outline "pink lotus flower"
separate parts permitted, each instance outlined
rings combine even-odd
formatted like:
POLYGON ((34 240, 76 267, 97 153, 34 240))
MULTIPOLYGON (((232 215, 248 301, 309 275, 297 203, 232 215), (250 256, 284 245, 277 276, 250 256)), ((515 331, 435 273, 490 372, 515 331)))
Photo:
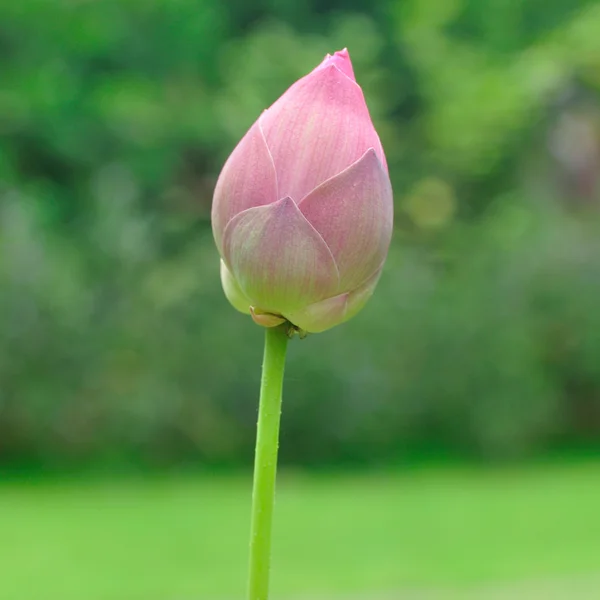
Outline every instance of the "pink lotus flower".
POLYGON ((221 257, 221 277, 226 296, 237 310, 251 314, 256 322, 267 327, 287 321, 308 333, 323 331, 349 319, 363 307, 375 288, 387 253, 392 233, 393 211, 392 192, 383 149, 370 117, 361 88, 356 82, 347 49, 326 57, 320 65, 289 88, 253 125, 236 147, 224 166, 215 189, 212 211, 213 232, 221 257))

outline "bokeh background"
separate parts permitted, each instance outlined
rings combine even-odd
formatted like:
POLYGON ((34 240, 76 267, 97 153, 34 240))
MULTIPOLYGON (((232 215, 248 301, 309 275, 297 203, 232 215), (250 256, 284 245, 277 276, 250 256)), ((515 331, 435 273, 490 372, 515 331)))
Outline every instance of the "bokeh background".
POLYGON ((0 546, 1 600, 176 600, 242 598, 262 331, 228 305, 222 293, 209 219, 212 190, 225 158, 258 114, 327 53, 348 46, 388 158, 396 202, 395 236, 384 275, 369 307, 344 327, 291 344, 285 391, 273 584, 274 598, 370 599, 381 598, 600 598, 600 5, 590 0, 190 0, 23 0, 0 3, 0 546))

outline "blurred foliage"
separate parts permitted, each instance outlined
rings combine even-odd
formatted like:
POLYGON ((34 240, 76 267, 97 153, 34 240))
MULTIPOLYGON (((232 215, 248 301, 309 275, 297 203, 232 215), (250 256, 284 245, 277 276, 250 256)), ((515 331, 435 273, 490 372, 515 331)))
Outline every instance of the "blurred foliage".
POLYGON ((262 331, 228 305, 221 291, 209 220, 212 188, 224 159, 258 114, 329 51, 348 46, 387 154, 396 197, 396 235, 385 273, 370 306, 348 325, 292 345, 285 400, 282 459, 296 463, 396 460, 417 449, 434 448, 493 457, 520 457, 565 443, 591 443, 600 433, 600 6, 590 0, 387 0, 382 2, 197 0, 26 0, 0 3, 0 309, 0 462, 27 461, 51 466, 80 461, 137 461, 154 464, 196 461, 231 464, 249 460, 253 444, 262 331))

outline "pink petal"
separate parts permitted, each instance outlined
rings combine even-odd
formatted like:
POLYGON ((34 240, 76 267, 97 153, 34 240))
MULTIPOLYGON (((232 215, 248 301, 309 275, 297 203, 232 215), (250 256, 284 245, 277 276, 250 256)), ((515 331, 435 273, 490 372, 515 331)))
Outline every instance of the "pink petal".
POLYGON ((237 214, 246 209, 272 203, 277 200, 277 182, 274 165, 262 131, 257 121, 239 143, 225 163, 217 182, 214 194, 212 209, 212 223, 214 235, 218 249, 222 254, 222 239, 225 228, 230 220, 237 214))
POLYGON ((276 169, 280 196, 288 196, 298 201, 320 184, 339 173, 357 160, 370 148, 373 148, 384 166, 385 158, 379 138, 374 128, 360 87, 333 64, 329 64, 313 71, 295 84, 261 116, 260 120, 276 169))
POLYGON ((343 73, 353 81, 356 81, 348 50, 345 47, 343 50, 335 52, 333 56, 327 54, 325 58, 319 66, 314 70, 322 68, 325 66, 334 65, 343 73))
POLYGON ((337 292, 339 277, 334 259, 322 238, 304 217, 295 204, 289 197, 270 205, 252 208, 239 214, 231 220, 224 233, 223 242, 224 258, 240 287, 252 301, 254 308, 262 312, 281 314, 299 309, 304 306, 333 295, 337 292))
POLYGON ((313 191, 300 202, 299 207, 306 218, 322 236, 334 256, 340 275, 340 291, 351 291, 360 285, 380 267, 387 253, 392 234, 393 220, 393 202, 391 185, 387 174, 383 169, 374 150, 370 149, 354 164, 338 175, 327 181, 313 191))

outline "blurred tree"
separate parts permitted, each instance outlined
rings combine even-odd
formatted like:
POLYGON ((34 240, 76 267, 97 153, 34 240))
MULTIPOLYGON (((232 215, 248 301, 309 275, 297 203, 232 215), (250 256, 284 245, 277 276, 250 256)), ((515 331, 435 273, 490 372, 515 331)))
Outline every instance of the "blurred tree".
POLYGON ((30 0, 0 3, 0 315, 0 461, 59 466, 71 461, 138 461, 161 464, 195 460, 229 465, 250 459, 254 433, 260 331, 223 300, 209 223, 212 188, 222 162, 257 115, 328 52, 348 45, 387 154, 397 200, 397 233, 385 274, 371 305, 353 323, 292 347, 284 419, 283 459, 297 463, 395 460, 420 447, 498 457, 518 457, 562 443, 591 443, 600 434, 600 313, 599 182, 600 6, 588 0, 570 2, 443 0, 329 1, 107 0, 103 2, 30 0))

